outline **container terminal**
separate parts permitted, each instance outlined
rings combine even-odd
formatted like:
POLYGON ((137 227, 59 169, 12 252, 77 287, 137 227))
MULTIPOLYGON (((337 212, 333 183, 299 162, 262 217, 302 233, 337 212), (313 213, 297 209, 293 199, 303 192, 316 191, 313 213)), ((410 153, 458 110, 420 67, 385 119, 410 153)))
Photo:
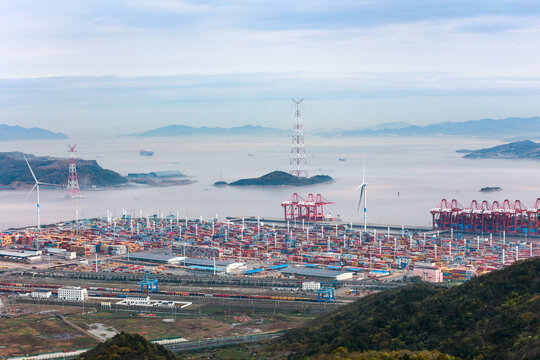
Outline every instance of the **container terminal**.
POLYGON ((360 230, 356 224, 286 221, 279 223, 266 222, 262 219, 233 219, 224 221, 180 218, 173 215, 165 216, 156 215, 137 218, 125 215, 120 218, 87 219, 43 227, 39 230, 32 228, 2 232, 1 236, 0 267, 7 269, 21 267, 30 270, 50 270, 78 272, 170 275, 192 273, 203 275, 243 278, 299 279, 338 282, 368 279, 398 279, 407 276, 420 276, 426 281, 464 281, 476 275, 496 269, 522 259, 540 255, 540 248, 536 238, 512 237, 504 233, 483 235, 449 230, 412 231, 405 227, 395 231, 369 228, 367 233, 360 230), (326 273, 334 272, 352 274, 348 276, 316 276, 316 270, 326 273))
MULTIPOLYGON (((375 227, 339 222, 250 218, 202 219, 180 218, 174 215, 155 215, 135 218, 126 214, 119 218, 109 217, 79 220, 32 228, 5 231, 0 234, 0 298, 17 307, 40 311, 45 308, 62 311, 102 314, 115 319, 134 318, 149 326, 148 318, 201 320, 201 314, 233 314, 231 319, 248 313, 275 319, 284 316, 302 316, 306 318, 331 312, 361 296, 421 281, 450 286, 521 260, 540 255, 538 237, 503 233, 485 234, 460 230, 456 224, 448 229, 397 226, 375 227)), ((256 318, 249 317, 251 329, 256 318)), ((287 322, 279 326, 292 326, 287 322)))

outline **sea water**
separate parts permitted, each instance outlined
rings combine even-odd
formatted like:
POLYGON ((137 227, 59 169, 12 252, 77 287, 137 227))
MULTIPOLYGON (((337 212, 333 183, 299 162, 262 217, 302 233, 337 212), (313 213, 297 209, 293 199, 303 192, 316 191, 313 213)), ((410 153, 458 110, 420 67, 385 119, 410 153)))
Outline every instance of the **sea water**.
MULTIPOLYGON (((532 160, 476 160, 464 159, 457 149, 476 149, 500 144, 502 140, 454 137, 408 138, 392 137, 382 138, 370 137, 328 138, 306 135, 309 175, 326 174, 336 179, 333 183, 301 187, 282 186, 268 187, 213 187, 213 183, 219 180, 230 182, 242 178, 257 177, 275 170, 289 170, 290 137, 173 137, 151 138, 120 137, 78 138, 63 140, 0 142, 0 151, 20 151, 37 155, 69 157, 67 143, 77 143, 76 157, 95 160, 103 167, 121 173, 178 170, 195 179, 194 184, 165 187, 150 187, 144 186, 98 191, 81 191, 85 198, 77 200, 64 200, 64 191, 42 189, 41 194, 41 224, 75 219, 77 211, 80 219, 107 215, 107 210, 118 218, 124 212, 131 215, 174 214, 179 213, 180 217, 203 218, 234 216, 283 217, 283 210, 280 204, 295 192, 302 196, 319 193, 336 204, 328 206, 325 210, 346 222, 362 222, 362 210, 357 211, 359 192, 355 189, 362 183, 362 163, 365 158, 367 190, 368 222, 401 225, 431 225, 430 209, 438 205, 442 198, 455 198, 466 207, 472 199, 487 200, 521 199, 528 207, 540 196, 540 162, 532 160), (500 186, 504 191, 480 194, 479 189, 486 186, 500 186), (152 149, 155 156, 139 156, 139 149, 152 149)), ((29 189, 0 191, 0 229, 36 224, 35 192, 27 197, 29 189)))

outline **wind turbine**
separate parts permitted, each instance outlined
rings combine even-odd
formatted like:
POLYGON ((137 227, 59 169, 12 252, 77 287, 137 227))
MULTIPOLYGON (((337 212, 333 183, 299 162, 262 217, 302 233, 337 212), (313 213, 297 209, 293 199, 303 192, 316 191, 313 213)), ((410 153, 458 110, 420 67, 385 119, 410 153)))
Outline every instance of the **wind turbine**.
POLYGON ((32 193, 34 189, 36 189, 37 197, 37 204, 36 202, 37 208, 37 219, 38 231, 40 231, 40 200, 39 189, 39 185, 54 185, 52 184, 44 183, 37 180, 37 179, 26 157, 27 156, 23 156, 26 162, 34 180, 35 180, 35 184, 34 186, 28 194, 26 198, 28 198, 31 193, 32 193))
POLYGON ((364 233, 367 233, 367 185, 368 185, 365 181, 365 160, 364 158, 363 165, 363 170, 362 185, 358 186, 356 190, 360 190, 360 194, 357 211, 358 212, 359 212, 362 202, 362 198, 364 201, 364 210, 363 208, 364 216, 364 233))

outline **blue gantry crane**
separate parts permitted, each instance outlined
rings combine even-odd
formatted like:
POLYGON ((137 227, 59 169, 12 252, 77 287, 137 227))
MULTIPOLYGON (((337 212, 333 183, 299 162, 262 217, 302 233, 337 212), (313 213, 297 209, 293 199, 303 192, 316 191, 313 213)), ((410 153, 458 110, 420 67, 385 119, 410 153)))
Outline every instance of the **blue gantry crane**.
POLYGON ((145 275, 142 281, 138 282, 138 285, 142 286, 141 287, 141 292, 144 292, 144 287, 145 285, 148 293, 153 293, 159 291, 158 285, 158 281, 157 276, 153 275, 145 275))

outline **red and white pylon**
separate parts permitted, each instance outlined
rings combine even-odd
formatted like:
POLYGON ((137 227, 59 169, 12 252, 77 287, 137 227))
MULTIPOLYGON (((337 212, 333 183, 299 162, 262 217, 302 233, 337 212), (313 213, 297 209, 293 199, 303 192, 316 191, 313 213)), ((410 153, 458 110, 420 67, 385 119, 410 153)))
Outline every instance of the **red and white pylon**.
POLYGON ((69 169, 68 181, 66 191, 66 198, 72 199, 81 197, 80 190, 78 182, 75 158, 74 156, 76 144, 72 146, 68 144, 70 154, 71 154, 70 160, 69 169))
POLYGON ((289 173, 292 175, 299 177, 308 177, 307 162, 306 152, 304 143, 303 124, 300 111, 300 105, 304 99, 298 101, 293 99, 292 100, 295 104, 295 122, 293 126, 293 133, 291 145, 291 151, 289 173))

